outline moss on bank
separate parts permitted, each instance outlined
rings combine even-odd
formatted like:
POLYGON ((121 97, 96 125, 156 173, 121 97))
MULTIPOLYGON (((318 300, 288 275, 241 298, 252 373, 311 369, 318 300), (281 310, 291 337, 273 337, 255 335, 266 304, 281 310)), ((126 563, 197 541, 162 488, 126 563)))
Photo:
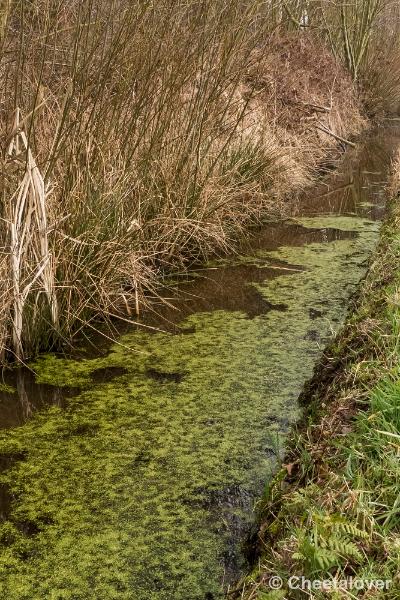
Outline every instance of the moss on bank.
MULTIPOLYGON (((275 305, 284 305, 285 310, 273 310, 250 319, 244 312, 218 311, 194 314, 185 321, 186 335, 134 333, 124 336, 105 357, 78 361, 46 356, 36 362, 38 382, 81 389, 64 410, 55 406, 37 414, 24 426, 0 433, 0 454, 8 459, 0 478, 4 493, 3 522, 1 526, 0 596, 12 600, 90 600, 196 600, 222 597, 221 580, 241 564, 237 544, 252 517, 253 500, 261 494, 266 475, 274 469, 287 431, 298 416, 297 398, 327 340, 343 321, 348 300, 365 270, 365 260, 377 239, 377 224, 354 217, 344 225, 340 218, 335 223, 338 228, 353 229, 354 237, 259 253, 252 260, 296 264, 300 271, 282 271, 281 275, 256 286, 262 296, 275 305), (97 378, 106 369, 110 379, 97 378)), ((331 216, 312 223, 317 228, 332 227, 331 216)))
POLYGON ((305 418, 294 435, 286 463, 270 484, 262 508, 262 523, 260 534, 262 553, 259 565, 240 587, 238 597, 248 600, 274 600, 286 598, 385 598, 396 599, 400 597, 400 327, 400 207, 397 199, 391 204, 390 217, 383 229, 378 250, 345 328, 328 351, 302 399, 308 407, 305 418), (303 575, 307 579, 348 581, 351 576, 368 582, 379 580, 389 584, 372 584, 372 588, 327 589, 290 589, 289 578, 303 575), (279 576, 283 584, 281 589, 273 590, 273 576, 279 576))

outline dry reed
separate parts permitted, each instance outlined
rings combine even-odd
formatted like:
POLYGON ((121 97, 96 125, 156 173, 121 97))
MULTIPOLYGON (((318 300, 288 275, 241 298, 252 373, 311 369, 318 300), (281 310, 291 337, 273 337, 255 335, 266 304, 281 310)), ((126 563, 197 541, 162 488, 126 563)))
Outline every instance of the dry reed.
POLYGON ((284 97, 293 82, 288 72, 287 90, 279 90, 279 74, 264 58, 275 53, 282 68, 289 63, 284 51, 288 42, 281 29, 287 29, 286 13, 261 1, 162 0, 156 4, 134 0, 73 0, 67 3, 56 0, 14 0, 9 14, 0 56, 0 127, 3 149, 1 165, 2 196, 1 257, 1 345, 21 358, 76 334, 86 323, 137 313, 161 275, 171 269, 180 268, 230 248, 245 226, 267 212, 281 213, 287 195, 307 185, 314 168, 335 140, 315 129, 316 116, 339 135, 349 135, 360 129, 361 121, 351 83, 331 56, 324 65, 335 75, 321 81, 308 75, 306 88, 300 83, 315 65, 309 54, 327 56, 308 36, 298 36, 300 56, 308 57, 305 66, 298 65, 296 86, 303 88, 290 102, 294 118, 285 118, 284 97), (318 103, 331 104, 325 115, 318 114, 318 103), (24 117, 15 127, 15 114, 24 117), (277 18, 282 28, 276 32, 277 18))

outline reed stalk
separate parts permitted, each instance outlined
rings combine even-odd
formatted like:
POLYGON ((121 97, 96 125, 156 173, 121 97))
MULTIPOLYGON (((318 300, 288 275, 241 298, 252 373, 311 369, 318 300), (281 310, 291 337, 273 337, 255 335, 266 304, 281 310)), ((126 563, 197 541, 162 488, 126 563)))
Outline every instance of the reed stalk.
MULTIPOLYGON (((274 69, 267 59, 278 36, 302 35, 313 26, 314 4, 298 1, 285 3, 300 27, 294 26, 281 2, 266 3, 262 0, 176 0, 161 0, 155 4, 138 0, 15 0, 6 4, 7 20, 2 17, 3 42, 0 54, 0 111, 2 203, 0 229, 1 311, 0 344, 21 358, 72 338, 86 325, 140 313, 151 295, 156 294, 156 282, 163 274, 229 249, 246 226, 266 213, 281 213, 287 193, 305 186, 320 154, 318 132, 292 117, 302 139, 287 131, 286 103, 278 101, 279 77, 265 75, 274 69)), ((345 139, 349 131, 332 126, 336 107, 324 116, 326 128, 345 139)), ((358 119, 350 86, 345 87, 349 95, 348 120, 358 119)), ((330 103, 330 98, 306 97, 308 105, 330 103)), ((327 87, 336 94, 335 74, 329 72, 327 87)))
POLYGON ((33 302, 36 310, 28 315, 31 320, 30 328, 35 328, 35 319, 42 292, 46 296, 50 311, 50 322, 52 327, 58 329, 58 310, 54 282, 54 272, 52 266, 52 256, 49 249, 45 184, 28 143, 27 137, 21 126, 19 109, 17 109, 13 129, 13 135, 7 151, 8 161, 16 163, 23 161, 24 165, 22 176, 15 193, 5 205, 5 221, 9 230, 13 301, 12 332, 12 347, 17 358, 21 359, 24 355, 23 336, 25 309, 28 298, 32 291, 35 296, 33 302))
POLYGON ((0 47, 2 46, 6 30, 8 18, 11 10, 11 0, 0 0, 0 47))

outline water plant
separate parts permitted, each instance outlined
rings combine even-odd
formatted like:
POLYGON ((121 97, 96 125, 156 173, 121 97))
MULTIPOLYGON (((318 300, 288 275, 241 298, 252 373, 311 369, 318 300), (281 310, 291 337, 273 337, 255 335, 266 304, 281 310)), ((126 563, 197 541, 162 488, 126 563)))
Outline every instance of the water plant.
POLYGON ((376 242, 378 225, 361 218, 337 218, 337 240, 316 242, 335 221, 332 216, 303 223, 314 236, 314 243, 236 258, 231 265, 224 263, 219 268, 234 270, 253 263, 266 274, 270 264, 281 264, 281 271, 258 281, 256 289, 272 308, 261 307, 259 314, 248 316, 245 304, 240 311, 219 310, 192 314, 182 325, 183 334, 131 332, 99 357, 76 360, 49 355, 41 357, 33 365, 38 383, 76 390, 65 407, 55 405, 33 414, 23 426, 0 432, 0 451, 5 467, 0 475, 5 501, 4 519, 0 529, 0 595, 19 600, 52 596, 57 598, 187 600, 223 596, 223 590, 244 566, 240 545, 251 525, 254 504, 282 457, 285 436, 298 416, 297 398, 332 330, 341 327, 348 299, 365 270, 365 257, 376 242))

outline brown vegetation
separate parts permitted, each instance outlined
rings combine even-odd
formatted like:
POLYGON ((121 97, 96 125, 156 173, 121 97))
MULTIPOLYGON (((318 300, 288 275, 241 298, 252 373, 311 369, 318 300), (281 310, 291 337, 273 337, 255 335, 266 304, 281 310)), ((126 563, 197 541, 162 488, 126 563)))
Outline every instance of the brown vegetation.
POLYGON ((363 96, 364 104, 369 114, 375 116, 382 116, 386 114, 399 114, 400 110, 400 3, 388 1, 386 8, 380 15, 379 25, 371 38, 369 49, 362 66, 360 75, 363 86, 363 96))
POLYGON ((6 27, 0 65, 1 92, 0 105, 2 221, 1 230, 1 346, 21 357, 73 336, 82 327, 94 321, 135 313, 162 274, 228 249, 246 225, 265 214, 281 214, 288 197, 309 183, 316 167, 338 143, 333 134, 346 138, 358 132, 363 123, 351 79, 323 42, 317 40, 317 32, 286 32, 285 15, 278 31, 264 2, 172 2, 164 0, 155 7, 139 2, 92 0, 65 2, 56 0, 14 0, 6 27), (17 107, 22 119, 15 128, 17 107))

